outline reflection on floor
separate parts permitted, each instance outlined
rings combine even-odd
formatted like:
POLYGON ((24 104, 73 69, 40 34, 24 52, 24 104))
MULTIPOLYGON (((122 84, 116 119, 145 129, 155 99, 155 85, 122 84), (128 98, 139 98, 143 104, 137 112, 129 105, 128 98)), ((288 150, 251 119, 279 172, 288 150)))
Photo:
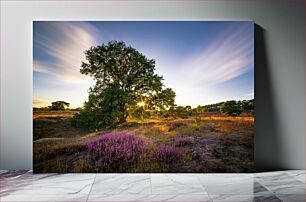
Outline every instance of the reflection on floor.
POLYGON ((118 201, 122 202, 129 201, 190 201, 194 202, 201 201, 229 201, 233 202, 240 201, 289 201, 296 202, 305 201, 305 171, 297 170, 291 171, 282 171, 252 174, 34 174, 30 171, 1 171, 0 196, 0 201, 59 201, 63 202, 76 201, 94 201, 98 202, 109 201, 118 201))

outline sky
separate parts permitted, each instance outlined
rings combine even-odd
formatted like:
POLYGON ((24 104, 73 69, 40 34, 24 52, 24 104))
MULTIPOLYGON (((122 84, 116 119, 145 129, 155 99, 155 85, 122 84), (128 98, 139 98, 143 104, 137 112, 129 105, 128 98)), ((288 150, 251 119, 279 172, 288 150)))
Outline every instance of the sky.
POLYGON ((156 73, 163 76, 165 86, 173 89, 176 93, 175 101, 177 105, 190 105, 194 107, 229 100, 254 99, 254 24, 250 21, 137 21, 130 22, 126 21, 121 22, 115 21, 84 21, 80 22, 72 21, 68 22, 62 21, 34 21, 33 27, 33 107, 44 107, 50 105, 52 101, 62 100, 70 103, 70 108, 82 107, 88 96, 88 88, 94 85, 93 78, 80 74, 80 66, 82 61, 86 62, 84 52, 91 47, 105 43, 113 40, 122 41, 136 49, 150 59, 156 59, 156 73))

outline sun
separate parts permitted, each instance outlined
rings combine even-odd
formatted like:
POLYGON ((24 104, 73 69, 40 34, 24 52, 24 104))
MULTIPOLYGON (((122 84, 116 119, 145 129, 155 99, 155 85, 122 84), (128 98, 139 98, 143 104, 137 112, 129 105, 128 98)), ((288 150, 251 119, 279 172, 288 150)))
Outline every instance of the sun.
POLYGON ((142 102, 138 102, 137 105, 141 107, 145 106, 145 102, 141 101, 142 102))

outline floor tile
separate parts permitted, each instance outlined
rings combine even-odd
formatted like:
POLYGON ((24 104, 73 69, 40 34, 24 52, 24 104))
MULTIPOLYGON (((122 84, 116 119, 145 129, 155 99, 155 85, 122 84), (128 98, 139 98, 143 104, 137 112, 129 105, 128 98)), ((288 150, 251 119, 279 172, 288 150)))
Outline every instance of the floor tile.
POLYGON ((1 175, 0 184, 1 182, 0 196, 5 196, 9 194, 13 194, 15 192, 25 188, 32 184, 33 181, 44 178, 48 176, 54 176, 58 174, 49 174, 33 175, 32 172, 18 171, 10 171, 1 175))
POLYGON ((198 177, 201 183, 204 187, 209 195, 231 194, 237 195, 239 194, 248 195, 252 195, 254 191, 254 183, 252 175, 248 174, 220 174, 208 175, 202 174, 204 175, 199 175, 198 177))
POLYGON ((272 194, 263 195, 261 194, 254 194, 253 199, 253 201, 258 202, 260 201, 265 202, 282 202, 276 195, 272 194))
POLYGON ((151 174, 152 194, 160 194, 173 195, 188 194, 192 195, 193 194, 198 194, 207 195, 207 193, 204 188, 200 183, 197 177, 197 175, 191 174, 151 174))
POLYGON ((21 177, 17 180, 13 178, 11 181, 7 182, 5 192, 2 192, 1 195, 6 195, 10 194, 17 195, 32 195, 30 194, 39 195, 50 195, 55 194, 53 195, 75 194, 75 195, 80 194, 89 194, 92 185, 94 180, 95 174, 37 174, 33 175, 25 176, 21 177))
POLYGON ((305 171, 301 170, 303 171, 299 170, 295 170, 291 171, 287 171, 286 173, 291 176, 295 179, 300 181, 304 183, 305 183, 306 176, 305 175, 305 171))
POLYGON ((268 180, 275 179, 289 179, 293 178, 289 175, 288 176, 288 172, 291 172, 289 171, 274 171, 272 172, 262 172, 253 174, 255 179, 261 180, 270 179, 268 180))
POLYGON ((305 202, 305 194, 277 194, 276 196, 281 200, 284 202, 305 202))
POLYGON ((225 195, 210 195, 210 196, 214 202, 220 202, 224 201, 231 202, 255 202, 259 201, 268 202, 281 202, 281 200, 274 195, 273 194, 265 195, 234 195, 229 194, 225 195))
POLYGON ((93 195, 101 195, 106 194, 110 195, 125 194, 151 194, 150 174, 97 174, 93 185, 90 193, 93 195))
POLYGON ((254 180, 253 187, 253 194, 262 195, 272 194, 272 192, 270 191, 265 187, 258 182, 254 180))
POLYGON ((223 194, 219 194, 217 195, 211 194, 209 195, 211 199, 215 202, 216 201, 220 202, 223 201, 235 202, 242 201, 244 202, 253 201, 253 195, 239 195, 223 194))
POLYGON ((305 182, 304 184, 305 171, 291 170, 293 171, 284 171, 253 174, 34 174, 30 171, 4 171, 0 172, 1 180, 0 191, 1 201, 7 201, 9 202, 18 201, 22 202, 27 201, 52 201, 65 202, 76 201, 85 202, 86 200, 94 202, 116 201, 120 202, 133 201, 147 201, 151 202, 166 201, 183 201, 187 202, 208 201, 252 201, 299 202, 305 201, 305 182))
POLYGON ((157 195, 153 197, 149 198, 143 201, 155 202, 158 201, 164 201, 181 202, 212 202, 212 201, 207 194, 184 194, 182 195, 157 195))
POLYGON ((7 170, 0 170, 0 176, 5 173, 9 171, 7 170))
POLYGON ((1 202, 44 202, 68 202, 86 202, 88 195, 67 195, 69 194, 63 195, 59 195, 55 194, 49 195, 34 195, 36 194, 18 195, 13 194, 7 196, 1 197, 1 202))
POLYGON ((94 195, 90 195, 88 199, 88 202, 112 202, 110 201, 119 202, 128 202, 135 201, 140 202, 144 201, 149 202, 157 202, 161 201, 163 202, 167 201, 180 202, 210 202, 213 200, 209 199, 208 195, 195 194, 189 195, 155 195, 153 194, 149 195, 145 195, 131 194, 129 195, 98 195, 100 196, 94 195))
POLYGON ((302 182, 296 179, 284 172, 280 173, 271 173, 265 174, 267 173, 258 174, 256 175, 255 180, 259 182, 260 184, 264 186, 270 191, 276 194, 304 194, 306 190, 305 189, 305 184, 302 182))

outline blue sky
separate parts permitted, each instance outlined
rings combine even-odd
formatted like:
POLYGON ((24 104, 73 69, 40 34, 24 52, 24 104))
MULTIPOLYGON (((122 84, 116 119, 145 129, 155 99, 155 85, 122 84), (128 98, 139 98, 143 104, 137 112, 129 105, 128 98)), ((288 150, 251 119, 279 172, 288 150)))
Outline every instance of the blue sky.
POLYGON ((70 22, 56 21, 52 22, 40 21, 34 21, 33 26, 33 79, 34 86, 33 107, 49 106, 52 101, 61 100, 71 103, 71 107, 81 107, 87 99, 89 87, 94 84, 92 77, 82 75, 79 71, 81 62, 85 60, 84 53, 89 47, 106 43, 111 40, 123 41, 127 44, 135 48, 149 58, 156 60, 156 72, 163 77, 165 86, 173 89, 176 93, 176 104, 193 106, 209 104, 227 100, 253 99, 254 95, 254 32, 253 22, 225 21, 164 21, 154 22, 150 21, 132 22, 120 22, 114 21, 102 22, 98 21, 84 22, 70 22))

